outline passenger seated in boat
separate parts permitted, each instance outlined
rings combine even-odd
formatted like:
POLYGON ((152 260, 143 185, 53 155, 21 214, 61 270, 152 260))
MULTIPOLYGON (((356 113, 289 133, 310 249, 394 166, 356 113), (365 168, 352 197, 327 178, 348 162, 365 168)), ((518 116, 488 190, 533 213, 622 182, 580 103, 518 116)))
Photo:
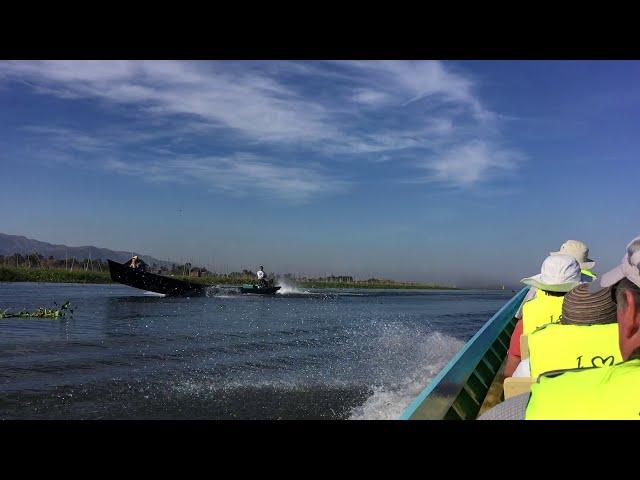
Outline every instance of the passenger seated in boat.
POLYGON ((585 420, 593 419, 606 420, 639 419, 637 400, 640 396, 640 235, 630 242, 620 265, 602 276, 600 283, 603 288, 610 287, 617 307, 616 311, 620 354, 624 361, 613 365, 600 368, 588 368, 571 370, 556 374, 549 373, 540 376, 537 382, 532 385, 531 392, 513 397, 503 402, 479 417, 480 420, 578 419, 585 420))
POLYGON ((618 344, 618 330, 616 315, 616 308, 610 288, 602 288, 596 284, 580 284, 565 295, 562 306, 562 315, 558 323, 544 325, 526 336, 529 355, 528 359, 521 361, 513 376, 537 377, 541 374, 552 371, 580 368, 600 367, 622 362, 618 344))
POLYGON ((143 262, 137 255, 133 255, 131 259, 127 261, 124 265, 131 268, 142 271, 145 271, 147 266, 145 262, 143 262))
POLYGON ((560 255, 551 255, 545 259, 541 267, 541 273, 521 280, 525 284, 537 289, 535 297, 524 303, 522 307, 522 318, 517 322, 512 335, 504 369, 504 377, 511 377, 521 360, 520 343, 520 336, 529 334, 541 325, 558 322, 562 313, 562 303, 564 295, 583 280, 578 263, 573 256, 560 255))
MULTIPOLYGON (((583 277, 582 280, 589 282, 594 280, 598 277, 592 270, 596 262, 588 258, 589 254, 589 250, 587 245, 584 242, 576 240, 568 240, 562 244, 559 251, 553 252, 549 252, 551 256, 560 254, 567 255, 574 257, 580 266, 583 277)), ((515 317, 522 320, 522 305, 536 296, 537 289, 535 287, 531 287, 524 299, 523 302, 515 316, 515 317)))
POLYGON ((573 257, 578 261, 584 281, 590 282, 598 278, 597 276, 592 270, 596 262, 588 258, 589 250, 585 243, 577 240, 567 240, 561 247, 559 251, 555 252, 550 252, 550 255, 568 255, 573 257))
POLYGON ((265 268, 262 266, 260 266, 259 269, 256 274, 257 276, 258 281, 258 285, 262 286, 266 286, 269 284, 268 283, 265 278, 265 274, 263 270, 265 268))

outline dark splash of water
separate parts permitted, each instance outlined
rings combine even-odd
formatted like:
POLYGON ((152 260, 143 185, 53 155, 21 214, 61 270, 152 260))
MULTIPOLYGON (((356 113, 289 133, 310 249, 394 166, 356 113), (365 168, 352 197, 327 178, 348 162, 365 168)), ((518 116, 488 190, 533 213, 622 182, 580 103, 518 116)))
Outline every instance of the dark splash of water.
POLYGON ((285 386, 239 387, 222 389, 188 386, 177 389, 162 384, 132 383, 112 381, 102 384, 53 388, 45 397, 39 392, 26 391, 3 394, 0 406, 0 419, 24 418, 37 419, 90 419, 189 420, 206 419, 210 420, 229 419, 348 419, 353 408, 365 402, 373 391, 365 387, 341 388, 329 386, 312 386, 293 388, 285 386), (17 404, 22 405, 18 411, 13 406, 17 404))

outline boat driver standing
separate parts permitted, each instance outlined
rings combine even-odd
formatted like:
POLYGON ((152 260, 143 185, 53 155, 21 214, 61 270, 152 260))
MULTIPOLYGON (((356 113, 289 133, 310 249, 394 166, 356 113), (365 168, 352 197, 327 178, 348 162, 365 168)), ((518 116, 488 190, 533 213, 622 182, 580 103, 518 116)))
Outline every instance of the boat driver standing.
POLYGON ((265 274, 263 270, 265 268, 262 266, 260 266, 258 271, 256 273, 259 285, 264 286, 268 285, 267 284, 265 277, 265 274))

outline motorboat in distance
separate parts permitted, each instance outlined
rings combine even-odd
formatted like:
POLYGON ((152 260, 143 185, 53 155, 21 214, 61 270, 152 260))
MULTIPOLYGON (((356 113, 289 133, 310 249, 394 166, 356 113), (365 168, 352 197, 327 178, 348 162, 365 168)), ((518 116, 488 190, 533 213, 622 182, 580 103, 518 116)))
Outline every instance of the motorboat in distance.
POLYGON ((126 265, 108 259, 110 276, 113 281, 119 283, 143 290, 174 296, 197 296, 206 294, 207 288, 212 287, 219 290, 238 290, 244 294, 274 294, 282 287, 270 285, 246 284, 239 286, 231 286, 223 285, 217 286, 200 284, 155 274, 138 269, 132 268, 126 265))
POLYGON ((173 278, 155 274, 137 269, 132 268, 120 263, 108 259, 109 270, 111 278, 114 282, 120 283, 143 290, 174 296, 189 296, 204 295, 206 291, 207 286, 173 278))

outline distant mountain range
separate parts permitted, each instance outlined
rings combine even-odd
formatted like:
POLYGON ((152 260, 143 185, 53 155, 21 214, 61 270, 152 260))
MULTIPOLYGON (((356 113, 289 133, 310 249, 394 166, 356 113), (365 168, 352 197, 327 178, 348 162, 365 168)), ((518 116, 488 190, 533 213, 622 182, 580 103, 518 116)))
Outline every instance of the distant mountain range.
POLYGON ((150 265, 155 263, 159 266, 170 266, 171 262, 156 259, 156 258, 133 251, 129 252, 119 251, 114 251, 109 249, 92 246, 88 246, 72 247, 64 245, 58 245, 27 238, 23 236, 11 235, 0 233, 0 255, 8 256, 18 253, 22 255, 36 252, 46 257, 52 256, 57 259, 74 258, 78 260, 89 258, 96 260, 100 259, 104 260, 109 259, 121 262, 125 262, 134 254, 139 255, 144 261, 150 265))

